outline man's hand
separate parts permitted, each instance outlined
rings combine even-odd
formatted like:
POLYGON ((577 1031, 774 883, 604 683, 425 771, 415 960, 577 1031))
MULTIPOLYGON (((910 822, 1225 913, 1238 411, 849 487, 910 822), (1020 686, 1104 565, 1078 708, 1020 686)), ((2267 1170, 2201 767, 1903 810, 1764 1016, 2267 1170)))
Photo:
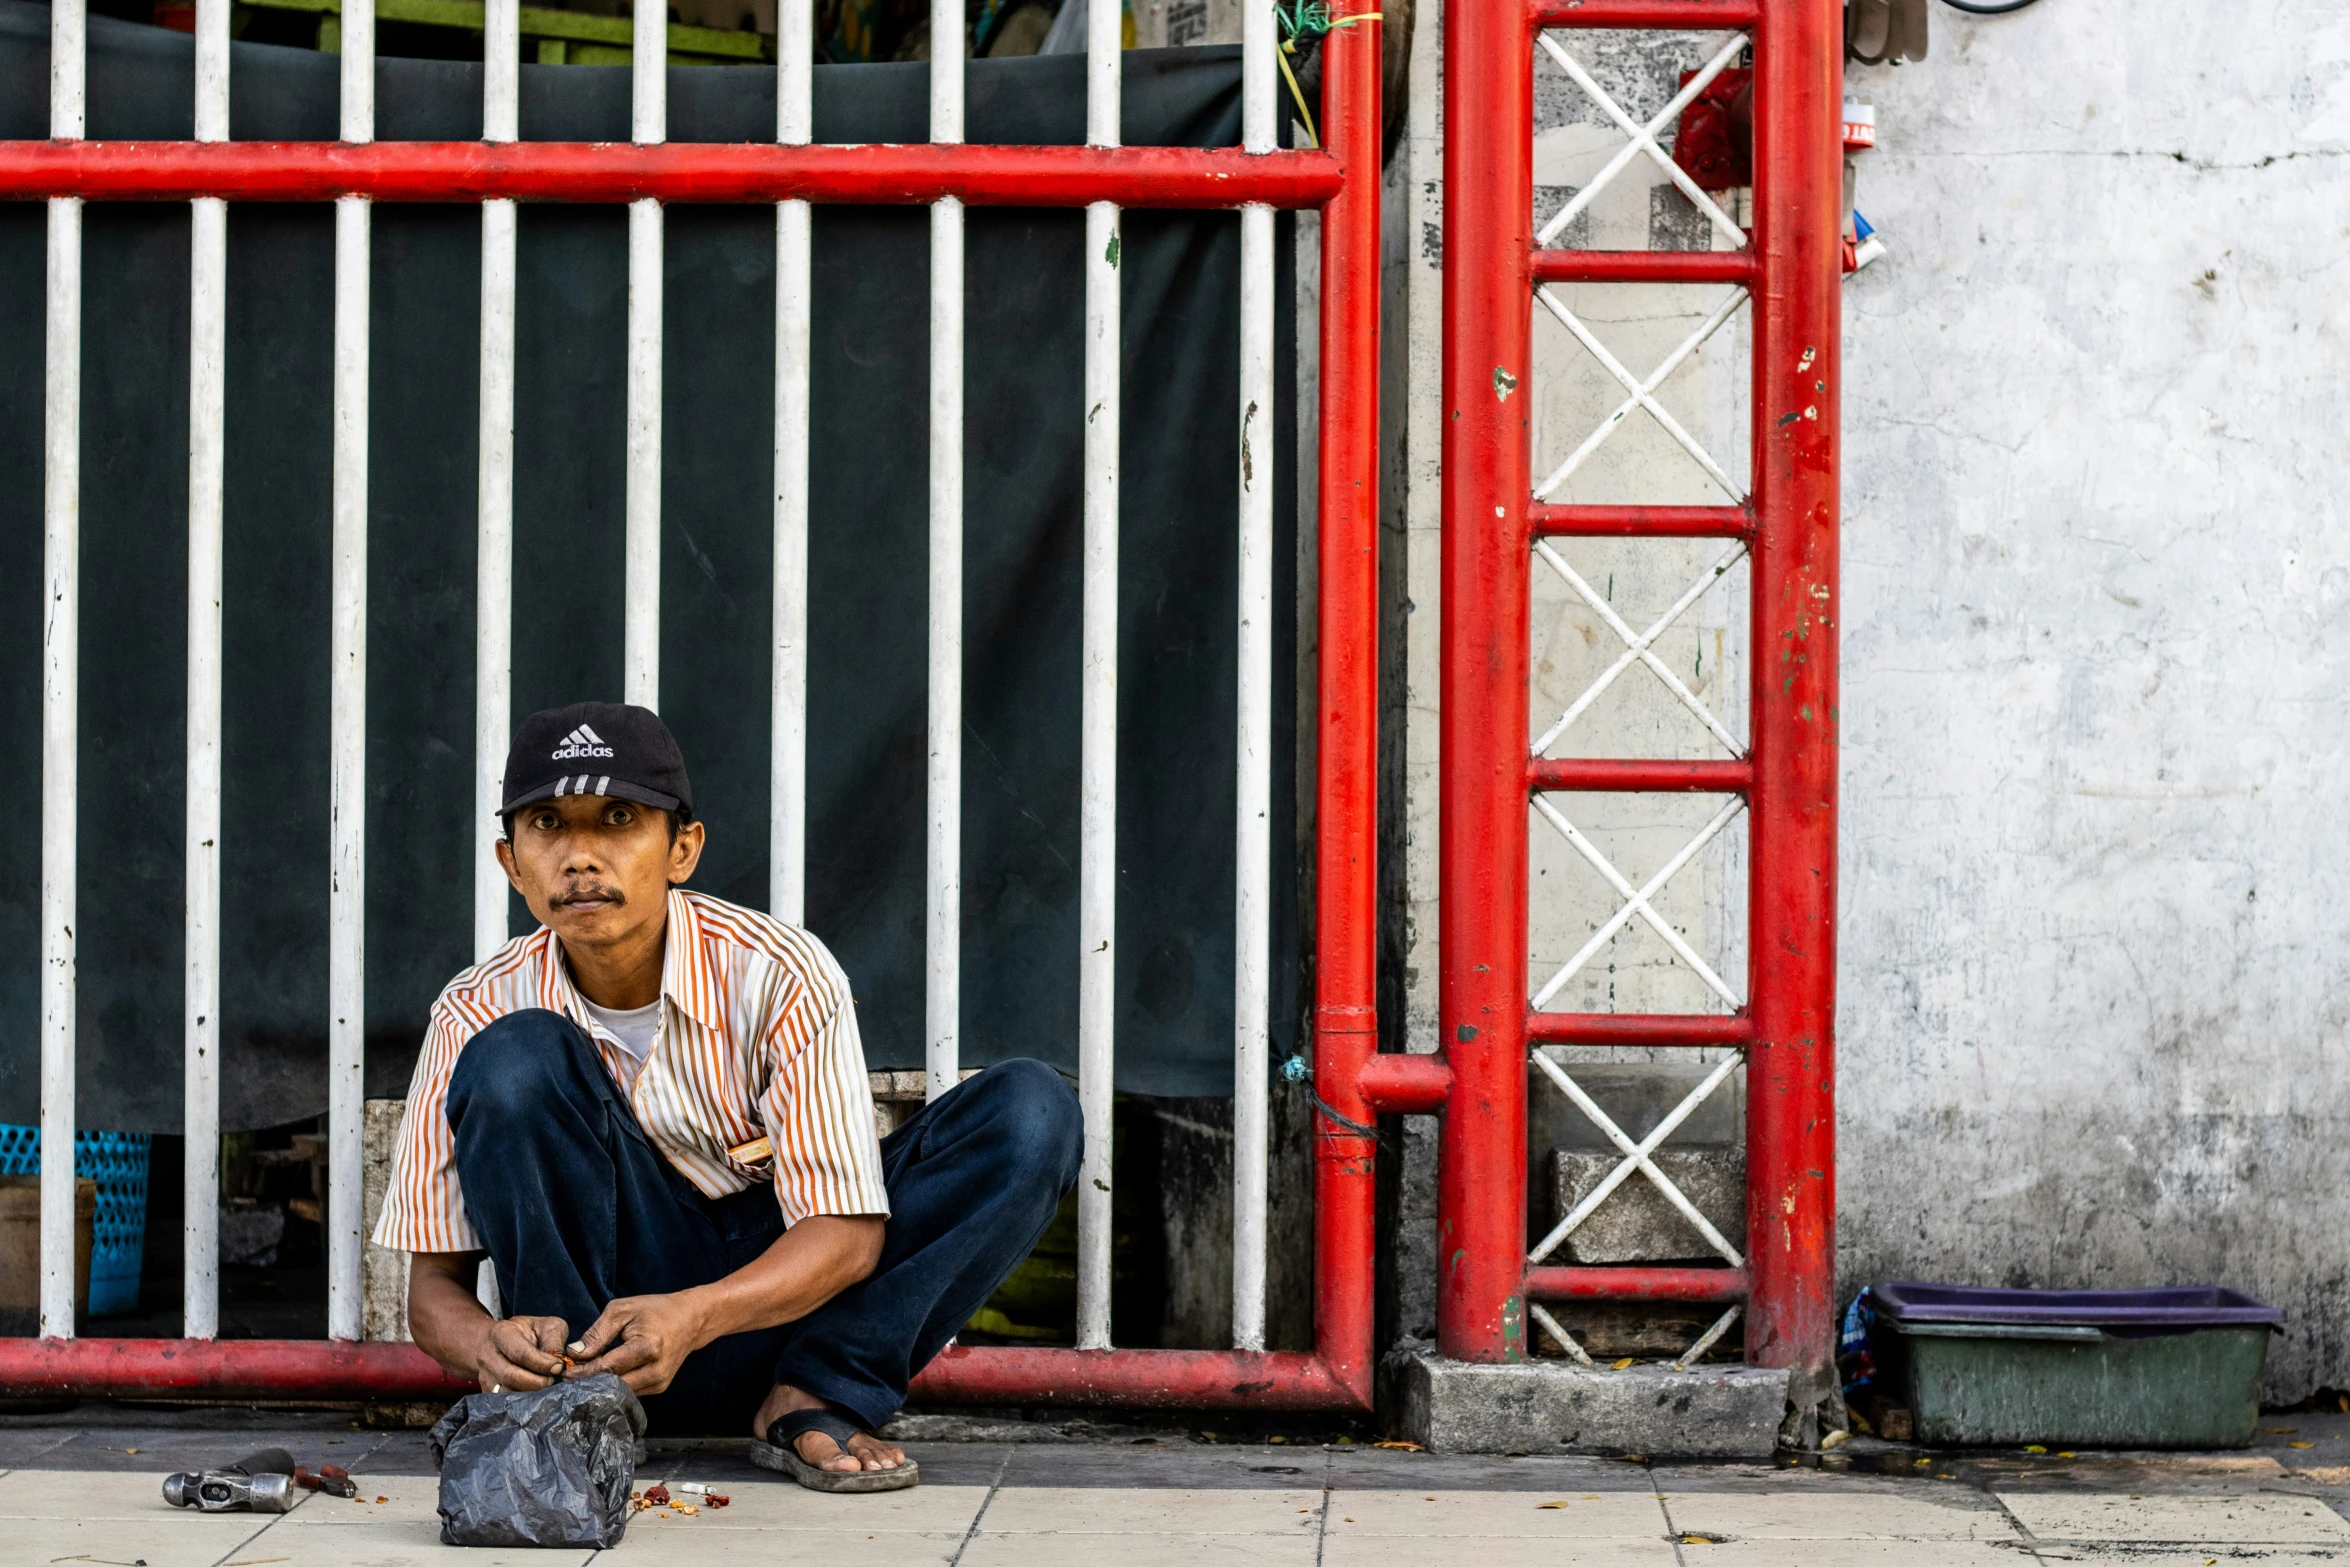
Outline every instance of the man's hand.
POLYGON ((576 1363, 568 1374, 575 1377, 606 1371, 619 1374, 638 1395, 656 1394, 667 1389, 685 1358, 713 1337, 692 1292, 615 1298, 568 1351, 576 1363))
POLYGON ((565 1363, 561 1353, 568 1327, 562 1318, 546 1316, 512 1317, 488 1323, 475 1354, 472 1369, 484 1391, 531 1391, 545 1388, 563 1375, 565 1363))

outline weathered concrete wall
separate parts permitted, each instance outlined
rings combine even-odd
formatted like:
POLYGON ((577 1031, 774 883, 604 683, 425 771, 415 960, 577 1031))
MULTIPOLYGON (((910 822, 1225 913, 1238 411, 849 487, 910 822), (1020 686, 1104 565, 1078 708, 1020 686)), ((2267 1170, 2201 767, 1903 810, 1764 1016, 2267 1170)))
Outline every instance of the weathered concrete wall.
MULTIPOLYGON (((2073 3, 1977 22, 1936 6, 1928 62, 1851 71, 1850 94, 1877 105, 1881 145, 1862 159, 1858 199, 1892 253, 1847 284, 1839 1268, 1847 1285, 1898 1275, 2056 1286, 2223 1281, 2286 1306, 2293 1322, 2272 1356, 2272 1396, 2350 1384, 2350 841, 2336 808, 2350 722, 2350 560, 2339 493, 2350 219, 2350 6, 2073 3)), ((1437 343, 1441 152, 1433 26, 1417 57, 1411 153, 1415 198, 1409 644, 1407 1026, 1415 1048, 1433 1048, 1437 343)), ((1717 455, 1739 449, 1734 339, 1666 388, 1717 455)), ((1676 913, 1700 951, 1736 963, 1735 865, 1715 865, 1676 913)), ((1608 474, 1610 498, 1692 499, 1687 470, 1651 445, 1608 474)), ((1607 905, 1539 882, 1535 961, 1607 905)), ((1538 179, 1572 181, 1575 126, 1538 108, 1538 179)), ((1691 992, 1652 940, 1625 955, 1650 1003, 1691 992)), ((1537 658, 1592 634, 1573 605, 1537 601, 1537 658)), ((1634 866, 1653 867, 1675 821, 1615 821, 1634 866)), ((1698 58, 1691 38, 1674 58, 1613 56, 1614 80, 1650 80, 1698 58)), ((1613 327, 1651 353, 1669 303, 1626 307, 1613 327)), ((1404 1329, 1428 1319, 1425 1251, 1406 1266, 1404 1329)), ((1666 708, 1627 708, 1587 749, 1635 737, 1666 708)), ((1641 606, 1669 603, 1677 560, 1629 589, 1641 606)), ((1570 390, 1587 421, 1604 411, 1595 384, 1570 390)), ((1425 1248, 1424 1208, 1407 1205, 1407 1239, 1425 1248)))
POLYGON ((2287 1307, 2293 1323, 2271 1356, 2273 1393, 2350 1383, 2350 850, 2339 812, 2350 712, 2350 543, 2343 525, 2345 328, 2350 326, 2350 9, 2339 4, 2049 4, 2005 21, 1938 23, 1933 56, 1921 66, 1853 73, 1886 128, 1863 170, 1860 204, 1895 249, 1847 286, 1842 1252, 1848 1279, 1913 1274, 2049 1285, 2225 1281, 2287 1307))

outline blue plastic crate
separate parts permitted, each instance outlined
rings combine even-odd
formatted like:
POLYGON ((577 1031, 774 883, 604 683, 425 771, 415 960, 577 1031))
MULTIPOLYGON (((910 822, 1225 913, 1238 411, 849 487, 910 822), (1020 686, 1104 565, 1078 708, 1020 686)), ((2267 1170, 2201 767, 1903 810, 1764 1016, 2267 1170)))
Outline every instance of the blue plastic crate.
MULTIPOLYGON (((93 1316, 123 1315, 138 1308, 152 1140, 151 1134, 81 1131, 75 1137, 76 1176, 96 1181, 96 1208, 87 1312, 93 1316)), ((39 1126, 0 1124, 0 1174, 39 1174, 41 1135, 39 1126)))

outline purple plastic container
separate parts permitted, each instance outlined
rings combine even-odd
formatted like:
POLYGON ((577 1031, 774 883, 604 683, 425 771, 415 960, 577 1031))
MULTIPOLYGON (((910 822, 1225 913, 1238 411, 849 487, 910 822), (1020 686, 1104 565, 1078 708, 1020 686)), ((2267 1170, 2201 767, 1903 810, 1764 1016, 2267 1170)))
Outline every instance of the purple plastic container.
POLYGON ((2002 1325, 2187 1331, 2204 1328, 2282 1326, 2285 1312, 2235 1291, 2210 1285, 2133 1290, 2032 1290, 1895 1282, 1874 1285, 1878 1311, 1896 1323, 1991 1324, 2002 1325))

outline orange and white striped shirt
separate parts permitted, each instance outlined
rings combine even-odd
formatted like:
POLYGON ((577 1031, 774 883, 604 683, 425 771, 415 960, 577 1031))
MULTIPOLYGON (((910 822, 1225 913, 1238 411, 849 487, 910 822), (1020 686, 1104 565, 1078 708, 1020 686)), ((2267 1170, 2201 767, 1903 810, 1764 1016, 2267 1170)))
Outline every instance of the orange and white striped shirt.
POLYGON ((848 980, 826 948, 811 934, 766 915, 674 888, 669 894, 659 1028, 651 1053, 628 1087, 634 1064, 619 1041, 592 1019, 571 980, 555 934, 543 927, 454 978, 436 1002, 415 1072, 375 1244, 413 1252, 466 1252, 484 1248, 464 1209, 445 1104, 451 1074, 464 1045, 489 1022, 517 1010, 542 1007, 572 1019, 593 1039, 651 1141, 696 1188, 713 1198, 748 1189, 768 1175, 727 1152, 766 1135, 774 1146, 772 1179, 787 1227, 810 1215, 885 1215, 889 1212, 867 1072, 848 980))

